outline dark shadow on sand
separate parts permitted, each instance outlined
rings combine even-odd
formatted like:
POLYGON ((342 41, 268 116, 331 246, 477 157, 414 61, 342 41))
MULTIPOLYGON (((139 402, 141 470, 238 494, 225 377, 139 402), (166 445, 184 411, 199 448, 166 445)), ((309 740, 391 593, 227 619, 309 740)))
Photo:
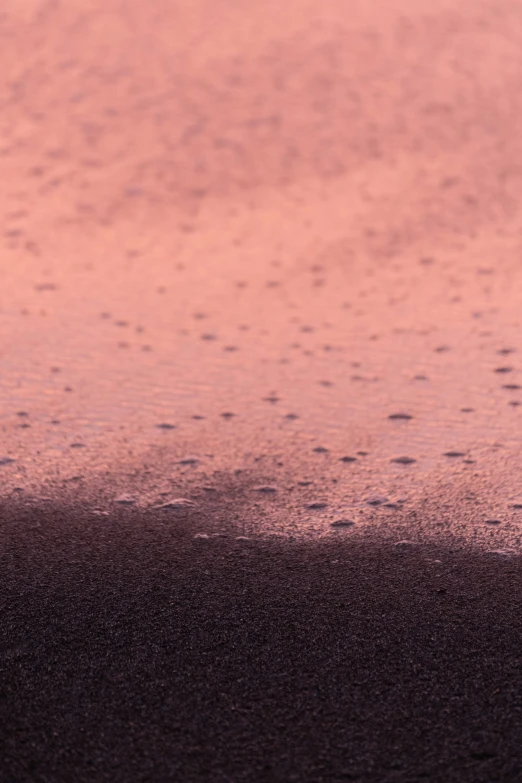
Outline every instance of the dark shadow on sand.
POLYGON ((2 511, 4 548, 1 581, 1 781, 16 783, 175 781, 387 781, 508 782, 522 779, 522 568, 520 560, 425 546, 399 554, 389 542, 370 542, 346 536, 313 544, 273 540, 236 540, 233 531, 222 537, 195 540, 189 522, 155 522, 151 515, 124 512, 114 517, 94 517, 85 512, 28 510, 2 511))

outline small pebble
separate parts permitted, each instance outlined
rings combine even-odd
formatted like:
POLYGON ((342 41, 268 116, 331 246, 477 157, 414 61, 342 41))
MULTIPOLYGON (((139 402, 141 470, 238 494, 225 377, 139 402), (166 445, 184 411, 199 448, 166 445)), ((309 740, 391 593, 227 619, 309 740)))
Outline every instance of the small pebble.
POLYGON ((366 499, 366 503, 369 505, 374 506, 378 506, 383 504, 387 502, 389 498, 382 496, 373 496, 371 497, 366 499))
POLYGON ((416 546, 415 542, 408 540, 401 540, 395 544, 395 550, 398 551, 407 551, 415 547, 416 546))
POLYGON ((416 459, 406 456, 401 456, 403 457, 398 457, 391 460, 392 464, 393 463, 404 465, 407 465, 412 464, 416 462, 416 459))
POLYGON ((318 501, 307 505, 306 508, 310 510, 321 510, 327 508, 328 504, 325 502, 318 501))
POLYGON ((115 502, 122 505, 132 505, 136 503, 136 499, 131 495, 125 494, 115 498, 115 502))
POLYGON ((164 503, 153 507, 154 509, 169 510, 187 510, 192 509, 196 507, 196 503, 188 499, 182 498, 175 498, 164 503))
POLYGON ((347 519, 341 519, 331 523, 331 527, 338 528, 343 528, 350 527, 354 525, 354 521, 347 519))

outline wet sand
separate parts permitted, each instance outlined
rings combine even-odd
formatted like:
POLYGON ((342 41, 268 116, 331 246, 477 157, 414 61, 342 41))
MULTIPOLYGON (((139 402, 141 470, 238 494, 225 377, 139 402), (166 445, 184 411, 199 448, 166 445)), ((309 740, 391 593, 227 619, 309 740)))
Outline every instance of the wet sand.
POLYGON ((338 0, 248 3, 194 0, 184 8, 165 0, 78 0, 73 4, 35 0, 7 0, 0 12, 0 407, 0 607, 2 781, 207 780, 516 781, 520 776, 520 556, 522 545, 520 325, 522 193, 521 8, 512 0, 448 2, 393 0, 384 4, 338 0))
POLYGON ((520 653, 522 568, 520 561, 435 546, 397 549, 394 542, 368 540, 301 542, 280 538, 238 538, 232 528, 214 537, 215 514, 206 526, 199 518, 200 537, 195 539, 190 514, 171 524, 127 510, 110 519, 64 508, 36 514, 28 511, 6 516, 12 544, 2 561, 2 781, 243 781, 468 781, 472 783, 518 780, 522 774, 521 727, 522 662, 520 653))

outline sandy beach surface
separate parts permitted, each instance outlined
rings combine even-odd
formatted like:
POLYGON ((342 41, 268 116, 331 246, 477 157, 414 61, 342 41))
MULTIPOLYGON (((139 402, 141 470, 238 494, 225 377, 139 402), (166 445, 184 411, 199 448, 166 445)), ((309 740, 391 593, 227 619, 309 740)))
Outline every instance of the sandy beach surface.
POLYGON ((522 778, 521 602, 522 550, 521 418, 522 182, 522 6, 512 0, 435 1, 295 0, 289 2, 130 0, 4 0, 0 16, 0 782, 45 783, 112 781, 456 781, 513 783, 522 778))

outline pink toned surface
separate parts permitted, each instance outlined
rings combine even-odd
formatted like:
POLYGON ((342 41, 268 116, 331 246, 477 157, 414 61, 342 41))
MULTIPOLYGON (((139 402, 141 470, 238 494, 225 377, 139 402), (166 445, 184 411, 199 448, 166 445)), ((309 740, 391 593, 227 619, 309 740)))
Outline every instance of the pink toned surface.
POLYGON ((496 548, 519 548, 522 511, 520 428, 522 381, 519 366, 522 283, 520 193, 522 189, 522 54, 516 32, 522 26, 522 10, 515 2, 390 2, 378 8, 371 2, 196 2, 81 0, 71 3, 6 0, 0 13, 0 271, 2 458, 14 460, 0 466, 2 494, 29 498, 72 496, 107 508, 121 492, 133 493, 139 508, 238 474, 247 487, 268 484, 275 493, 255 493, 243 524, 250 530, 324 534, 341 517, 355 520, 354 529, 390 530, 405 537, 455 535, 496 548), (367 505, 375 495, 398 508, 367 505), (405 466, 391 461, 404 455, 417 461, 405 466), (389 420, 396 413, 409 413, 411 420, 389 420), (188 456, 199 463, 179 465, 188 456))

